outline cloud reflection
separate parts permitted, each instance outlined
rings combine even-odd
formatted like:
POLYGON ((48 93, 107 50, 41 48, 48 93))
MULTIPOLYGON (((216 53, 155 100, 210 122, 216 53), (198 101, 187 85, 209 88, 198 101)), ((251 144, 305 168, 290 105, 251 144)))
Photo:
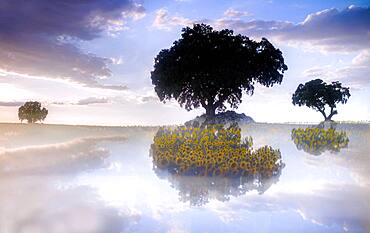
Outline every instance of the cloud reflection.
POLYGON ((94 193, 92 189, 86 186, 63 190, 55 188, 54 181, 63 177, 50 176, 5 177, 1 176, 0 197, 0 231, 10 233, 47 233, 60 232, 67 233, 82 232, 86 233, 101 232, 107 232, 118 233, 123 231, 130 221, 135 221, 136 216, 132 216, 128 213, 119 211, 105 206, 94 193))
POLYGON ((96 137, 76 139, 68 142, 41 146, 32 146, 13 149, 6 149, 0 150, 0 173, 53 173, 53 174, 57 173, 77 171, 84 169, 92 168, 102 166, 104 163, 104 159, 108 157, 109 151, 96 145, 99 142, 117 140, 124 140, 126 137, 118 136, 114 136, 112 137, 96 137))
POLYGON ((141 217, 136 214, 132 214, 129 210, 112 208, 106 205, 96 193, 95 189, 88 186, 70 186, 68 180, 73 178, 76 174, 104 166, 106 158, 110 155, 110 151, 100 144, 104 142, 121 142, 127 139, 123 136, 97 136, 91 137, 78 138, 62 143, 57 143, 48 145, 19 147, 14 149, 3 149, 0 153, 0 232, 15 233, 69 233, 82 232, 86 233, 105 232, 119 233, 124 232, 141 217))
MULTIPOLYGON (((233 199, 228 205, 214 205, 210 207, 212 211, 216 212, 220 219, 223 219, 230 224, 241 224, 246 225, 252 223, 249 221, 257 221, 253 224, 268 224, 264 227, 271 230, 273 227, 276 232, 298 232, 302 232, 300 227, 306 224, 303 232, 311 232, 315 229, 321 232, 368 232, 370 228, 369 220, 370 208, 369 204, 365 200, 370 193, 369 188, 365 188, 355 185, 349 185, 331 184, 327 184, 314 190, 314 192, 302 193, 291 193, 290 190, 284 190, 279 192, 267 193, 263 195, 248 195, 237 199, 233 199), (284 220, 287 224, 275 224, 276 219, 284 220), (260 217, 261 219, 251 219, 251 212, 260 217), (263 217, 269 218, 273 221, 268 223, 263 221, 263 217), (280 217, 272 218, 275 214, 280 217), (301 222, 298 222, 299 218, 301 222)), ((251 232, 259 232, 252 229, 251 232)))

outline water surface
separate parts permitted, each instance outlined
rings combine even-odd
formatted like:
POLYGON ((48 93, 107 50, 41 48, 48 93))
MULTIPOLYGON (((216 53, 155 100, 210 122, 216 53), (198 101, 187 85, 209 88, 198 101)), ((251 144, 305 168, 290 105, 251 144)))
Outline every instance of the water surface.
POLYGON ((253 136, 255 147, 267 145, 280 149, 285 166, 279 175, 262 181, 253 180, 201 177, 186 177, 173 175, 153 169, 150 146, 158 127, 97 127, 0 124, 0 232, 15 233, 23 233, 125 232, 306 232, 370 232, 370 125, 351 124, 338 125, 337 129, 346 131, 349 138, 349 146, 336 153, 325 151, 319 155, 314 155, 298 149, 291 139, 291 129, 299 127, 308 127, 303 125, 263 124, 254 124, 242 126, 244 136, 253 136))

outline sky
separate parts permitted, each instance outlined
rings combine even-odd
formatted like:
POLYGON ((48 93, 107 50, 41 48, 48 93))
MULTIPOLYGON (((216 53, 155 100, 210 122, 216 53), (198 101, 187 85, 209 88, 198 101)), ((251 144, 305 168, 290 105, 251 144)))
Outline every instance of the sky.
POLYGON ((209 24, 217 30, 227 28, 258 41, 264 37, 281 50, 288 68, 281 84, 270 88, 257 85, 253 96, 244 94, 242 102, 236 112, 244 113, 259 122, 320 122, 323 115, 309 108, 293 106, 291 97, 299 84, 317 78, 327 82, 338 81, 350 88, 351 96, 346 105, 338 105, 338 114, 332 119, 342 121, 370 121, 370 1, 313 0, 307 1, 247 0, 157 0, 147 1, 113 0, 67 1, 45 0, 24 1, 20 0, 0 0, 0 122, 18 122, 17 109, 26 101, 39 101, 50 111, 44 123, 57 124, 119 125, 152 125, 179 124, 205 112, 202 108, 188 112, 179 106, 176 101, 160 102, 151 83, 150 72, 153 68, 154 58, 163 49, 170 48, 174 41, 180 38, 182 28, 200 22, 209 24))

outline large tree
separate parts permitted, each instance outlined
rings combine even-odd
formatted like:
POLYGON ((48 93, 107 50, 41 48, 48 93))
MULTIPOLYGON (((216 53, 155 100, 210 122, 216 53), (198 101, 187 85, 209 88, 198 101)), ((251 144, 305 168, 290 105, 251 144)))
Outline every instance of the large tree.
POLYGON ((345 104, 350 96, 349 88, 343 87, 341 83, 337 81, 330 84, 325 83, 322 79, 316 79, 305 83, 304 85, 300 84, 295 92, 292 97, 293 103, 295 105, 301 106, 304 105, 317 111, 321 113, 324 117, 325 121, 330 121, 333 116, 338 113, 336 109, 337 103, 345 104), (326 106, 329 106, 330 112, 326 113, 326 106))
POLYGON ((44 121, 48 113, 48 111, 46 108, 42 108, 40 103, 36 101, 32 102, 31 100, 30 102, 26 102, 24 105, 19 108, 18 112, 18 116, 21 121, 26 120, 27 120, 28 123, 34 123, 38 121, 44 121))
POLYGON ((283 74, 287 69, 281 51, 273 46, 268 40, 264 38, 259 42, 254 41, 245 36, 239 34, 235 36, 232 30, 225 29, 220 31, 214 30, 211 26, 203 24, 195 24, 192 29, 189 27, 183 28, 181 38, 173 43, 171 48, 162 50, 155 59, 154 69, 151 73, 152 84, 155 85, 155 90, 161 101, 164 102, 173 98, 177 100, 181 106, 188 110, 201 106, 205 108, 207 116, 214 116, 216 111, 222 111, 226 110, 225 101, 233 108, 237 108, 240 103, 243 91, 251 95, 254 93, 254 84, 259 83, 268 87, 281 83, 283 78, 283 74))

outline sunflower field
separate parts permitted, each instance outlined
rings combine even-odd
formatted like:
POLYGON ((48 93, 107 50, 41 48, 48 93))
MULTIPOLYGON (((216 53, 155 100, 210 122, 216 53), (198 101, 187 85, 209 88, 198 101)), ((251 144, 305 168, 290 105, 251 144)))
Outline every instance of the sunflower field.
POLYGON ((304 128, 306 129, 298 128, 299 129, 294 128, 291 133, 292 139, 298 149, 302 149, 307 152, 315 155, 319 155, 323 152, 327 150, 334 152, 339 152, 339 150, 348 146, 349 140, 345 131, 337 131, 331 128, 327 129, 319 128, 304 128))
POLYGON ((208 125, 202 128, 196 127, 188 127, 184 126, 175 128, 160 128, 154 138, 154 142, 151 146, 151 151, 154 165, 161 169, 167 169, 172 173, 184 175, 211 176, 234 176, 261 175, 265 177, 271 176, 279 172, 283 165, 280 151, 269 146, 265 146, 255 150, 252 148, 253 144, 252 137, 241 138, 241 129, 236 125, 232 125, 227 128, 222 125, 208 125))

